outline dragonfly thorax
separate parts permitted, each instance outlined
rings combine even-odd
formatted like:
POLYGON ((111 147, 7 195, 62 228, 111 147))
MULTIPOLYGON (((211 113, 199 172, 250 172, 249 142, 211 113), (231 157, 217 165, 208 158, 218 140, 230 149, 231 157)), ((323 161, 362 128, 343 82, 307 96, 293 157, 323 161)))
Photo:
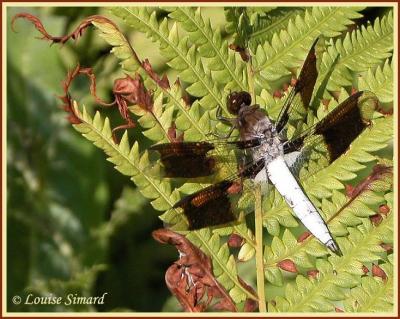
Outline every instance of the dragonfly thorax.
POLYGON ((283 156, 283 145, 277 133, 274 125, 263 111, 259 107, 258 105, 253 105, 251 106, 244 106, 240 109, 237 120, 237 127, 240 133, 241 140, 251 140, 257 138, 261 138, 261 145, 252 149, 251 154, 254 160, 258 160, 264 158, 267 165, 271 161, 279 156, 283 156))

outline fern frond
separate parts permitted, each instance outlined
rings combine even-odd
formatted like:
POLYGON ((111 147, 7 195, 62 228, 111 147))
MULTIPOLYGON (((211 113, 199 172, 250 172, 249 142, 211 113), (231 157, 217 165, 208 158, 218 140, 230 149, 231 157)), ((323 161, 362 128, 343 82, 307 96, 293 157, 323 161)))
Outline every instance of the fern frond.
MULTIPOLYGON (((394 254, 389 254, 385 262, 378 266, 385 272, 387 279, 385 280, 378 277, 361 277, 361 286, 353 287, 344 301, 344 309, 348 312, 389 312, 393 311, 393 296, 394 292, 393 281, 393 262, 394 254)), ((392 242, 393 238, 391 233, 387 234, 381 233, 381 242, 385 243, 392 242)), ((393 193, 386 194, 387 204, 393 212, 393 193)))
MULTIPOLYGON (((248 48, 248 40, 251 33, 252 28, 250 24, 250 19, 249 14, 251 14, 250 10, 244 7, 226 7, 225 10, 225 15, 227 22, 225 29, 228 33, 232 35, 233 40, 233 44, 241 48, 248 48)), ((253 12, 254 13, 257 15, 257 13, 253 12)))
POLYGON ((280 7, 266 13, 258 14, 256 19, 250 19, 255 21, 253 25, 252 31, 249 37, 249 46, 252 51, 255 52, 258 45, 263 45, 266 41, 271 41, 274 34, 278 33, 282 30, 287 28, 289 21, 295 19, 296 16, 304 12, 304 8, 288 7, 280 7))
POLYGON ((136 105, 128 108, 130 111, 139 117, 138 122, 144 130, 142 131, 143 135, 153 141, 160 142, 170 142, 168 131, 172 126, 173 118, 173 114, 174 108, 167 105, 163 106, 163 99, 164 95, 162 89, 157 89, 154 95, 154 102, 152 110, 146 110, 136 105))
POLYGON ((388 257, 389 261, 380 265, 388 276, 388 280, 384 280, 378 277, 372 277, 368 276, 361 278, 361 285, 352 289, 344 302, 344 310, 347 312, 392 312, 393 310, 393 254, 388 257))
POLYGON ((288 23, 287 30, 282 30, 272 37, 271 43, 267 42, 262 46, 259 46, 256 51, 256 58, 254 59, 255 79, 257 85, 261 88, 269 87, 271 82, 275 81, 286 75, 290 74, 289 69, 299 67, 302 63, 313 41, 319 36, 334 37, 340 34, 341 31, 345 30, 347 25, 351 24, 352 20, 361 16, 358 12, 363 8, 349 7, 314 7, 310 10, 305 10, 304 18, 299 15, 288 23))
POLYGON ((346 238, 340 237, 340 246, 345 248, 345 255, 341 258, 332 255, 328 260, 320 259, 317 260, 317 266, 318 274, 316 279, 307 279, 301 275, 297 276, 296 281, 296 285, 288 285, 285 291, 285 298, 276 298, 276 306, 271 306, 268 310, 281 312, 334 311, 334 306, 331 300, 345 300, 344 288, 354 287, 361 281, 361 277, 364 273, 362 269, 363 264, 367 262, 372 262, 383 259, 379 254, 384 250, 380 247, 381 239, 381 233, 386 232, 393 233, 393 223, 391 218, 385 218, 380 225, 374 227, 368 219, 364 219, 362 224, 356 228, 350 227, 349 230, 350 235, 346 238))
POLYGON ((159 42, 161 54, 167 58, 167 64, 172 68, 178 71, 181 79, 191 85, 186 89, 188 93, 196 97, 200 97, 200 103, 203 108, 208 109, 215 107, 217 105, 224 105, 221 91, 213 80, 211 73, 206 71, 200 58, 197 52, 197 47, 193 45, 189 45, 189 40, 188 36, 180 37, 178 31, 176 23, 170 29, 166 18, 160 24, 157 20, 156 11, 152 11, 151 15, 145 7, 115 7, 111 9, 113 14, 124 20, 127 24, 135 29, 144 33, 155 42, 159 42))
POLYGON ((177 7, 172 9, 169 15, 172 19, 176 20, 183 29, 188 32, 189 40, 197 46, 199 55, 205 58, 206 65, 212 72, 214 80, 221 84, 226 85, 225 90, 239 91, 247 89, 243 76, 246 66, 244 62, 235 58, 235 53, 228 48, 228 40, 222 40, 221 31, 212 28, 210 20, 205 21, 201 14, 201 8, 183 7, 177 7))
POLYGON ((380 102, 385 103, 389 103, 393 102, 393 74, 394 72, 392 63, 387 59, 382 67, 378 66, 374 72, 370 67, 367 73, 360 76, 358 80, 358 90, 367 90, 373 92, 378 98, 380 102))
POLYGON ((130 176, 131 178, 140 189, 144 196, 153 200, 151 203, 156 210, 166 210, 173 206, 178 198, 177 191, 171 191, 171 185, 167 182, 158 180, 150 177, 142 172, 149 164, 146 153, 140 157, 139 152, 139 146, 136 142, 131 148, 129 144, 127 132, 123 135, 119 145, 113 142, 110 125, 108 118, 102 119, 98 111, 92 119, 83 106, 82 113, 78 113, 79 111, 75 103, 75 109, 83 123, 74 125, 74 128, 95 145, 103 150, 108 157, 108 161, 112 162, 117 170, 124 175, 130 176))
MULTIPOLYGON (((374 70, 386 59, 392 55, 393 45, 393 16, 391 11, 389 14, 380 20, 376 19, 373 25, 363 26, 359 29, 351 33, 346 34, 346 36, 343 40, 339 39, 334 44, 331 39, 331 44, 322 60, 334 61, 339 56, 338 62, 334 65, 334 69, 327 84, 327 90, 332 91, 338 91, 342 87, 352 85, 352 76, 351 72, 359 73, 370 69, 374 70)), ((331 63, 324 62, 324 65, 330 65, 331 63)), ((322 74, 326 70, 321 70, 322 74)))
MULTIPOLYGON (((151 129, 146 136, 157 142, 165 139, 169 127, 171 116, 174 110, 178 110, 178 114, 176 120, 176 128, 183 131, 189 130, 186 135, 187 139, 198 140, 204 140, 208 138, 207 134, 211 131, 209 121, 203 120, 209 118, 209 112, 202 112, 201 107, 195 112, 196 107, 189 107, 182 97, 182 88, 176 83, 168 89, 157 86, 154 79, 150 78, 146 72, 143 72, 138 62, 138 58, 134 56, 135 54, 126 38, 113 26, 105 24, 97 23, 94 25, 101 31, 101 35, 113 48, 111 52, 120 59, 123 69, 128 72, 139 72, 145 80, 146 85, 156 88, 155 97, 157 103, 156 117, 154 118, 138 109, 132 108, 130 109, 137 115, 144 118, 138 121, 145 128, 151 129), (162 96, 166 97, 167 101, 163 108, 159 103, 162 99, 162 96), (164 138, 160 138, 163 134, 164 138)), ((208 99, 204 96, 203 101, 208 99)))

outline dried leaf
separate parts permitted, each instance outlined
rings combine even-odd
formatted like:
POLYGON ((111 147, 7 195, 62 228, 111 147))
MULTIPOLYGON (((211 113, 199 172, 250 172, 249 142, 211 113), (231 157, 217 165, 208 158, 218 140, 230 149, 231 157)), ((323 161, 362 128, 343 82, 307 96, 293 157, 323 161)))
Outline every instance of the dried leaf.
POLYGON ((35 16, 28 13, 19 13, 14 16, 11 22, 11 26, 13 31, 15 32, 14 24, 17 19, 22 18, 27 20, 33 23, 36 29, 43 35, 42 39, 48 40, 54 43, 60 43, 64 44, 66 42, 70 39, 77 40, 83 34, 84 30, 88 28, 93 22, 102 23, 106 23, 110 24, 116 28, 118 27, 111 21, 107 18, 103 16, 97 15, 93 15, 88 17, 84 19, 74 31, 69 34, 62 36, 53 36, 48 33, 41 22, 40 19, 35 16))
POLYGON ((311 237, 311 233, 307 231, 303 233, 298 237, 297 242, 300 243, 307 239, 310 235, 311 237))
POLYGON ((228 239, 228 246, 234 248, 238 248, 242 246, 244 242, 243 238, 239 235, 234 233, 230 235, 228 239))
POLYGON ((179 253, 179 258, 167 271, 165 276, 167 285, 171 293, 175 295, 185 311, 196 312, 204 311, 211 303, 216 298, 221 299, 214 305, 214 309, 230 311, 236 312, 237 310, 233 301, 229 295, 225 290, 218 282, 213 275, 211 259, 189 241, 184 236, 167 229, 160 229, 152 232, 154 239, 162 243, 167 243, 175 246, 179 253), (203 300, 207 294, 207 300, 203 300))
POLYGON ((368 267, 367 267, 364 265, 362 265, 362 270, 364 274, 367 274, 369 271, 368 267))
POLYGON ((294 273, 297 273, 298 271, 295 264, 292 260, 288 259, 284 259, 277 264, 279 268, 280 268, 286 271, 294 273))
POLYGON ((348 197, 353 198, 357 196, 364 191, 369 190, 369 189, 374 181, 381 179, 384 175, 391 174, 392 172, 392 167, 387 166, 380 164, 378 164, 373 167, 373 169, 372 173, 357 184, 356 186, 347 188, 346 191, 348 197))
POLYGON ((311 270, 307 271, 307 276, 310 278, 316 278, 318 276, 319 272, 317 269, 313 269, 315 270, 311 270))
POLYGON ((389 254, 393 253, 393 246, 392 244, 382 243, 379 245, 389 254))
POLYGON ((387 280, 387 276, 385 272, 382 268, 375 264, 373 264, 372 267, 372 275, 375 277, 379 277, 383 280, 385 281, 387 280))
MULTIPOLYGON (((258 310, 258 303, 257 301, 253 299, 248 298, 245 300, 244 311, 247 312, 254 312, 257 308, 258 310)), ((238 277, 240 284, 246 289, 254 295, 257 295, 256 291, 242 279, 239 277, 238 277)))

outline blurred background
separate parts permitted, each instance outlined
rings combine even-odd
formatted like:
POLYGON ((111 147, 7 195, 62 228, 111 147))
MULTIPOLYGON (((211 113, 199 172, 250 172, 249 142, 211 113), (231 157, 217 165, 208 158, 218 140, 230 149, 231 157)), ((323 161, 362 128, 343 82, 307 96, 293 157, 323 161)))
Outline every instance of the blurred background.
MULTIPOLYGON (((115 57, 109 54, 110 47, 90 28, 78 42, 69 42, 62 46, 58 45, 50 46, 49 42, 37 40, 39 34, 31 23, 21 19, 16 22, 15 28, 18 33, 11 32, 10 22, 15 13, 26 12, 39 16, 50 35, 63 35, 75 28, 83 18, 95 14, 105 15, 115 21, 139 50, 141 58, 148 58, 158 74, 167 73, 171 83, 175 80, 176 74, 168 69, 163 58, 159 55, 157 46, 140 33, 125 30, 124 23, 111 15, 106 10, 93 7, 83 8, 8 8, 7 9, 7 240, 7 311, 108 311, 180 311, 175 298, 171 297, 164 280, 164 272, 177 257, 175 248, 158 244, 151 236, 152 231, 163 226, 156 213, 130 180, 113 169, 113 165, 105 160, 105 154, 78 134, 65 119, 66 115, 59 107, 61 103, 56 95, 62 95, 61 82, 69 71, 79 63, 86 67, 93 67, 98 80, 98 95, 105 100, 111 101, 111 91, 114 79, 124 76, 115 57), (105 305, 14 305, 11 298, 17 294, 24 299, 29 293, 39 296, 65 296, 70 293, 86 296, 99 296, 108 292, 105 305)), ((74 98, 89 107, 96 108, 88 92, 88 82, 83 78, 78 78, 73 86, 74 98)), ((213 27, 225 25, 224 8, 204 8, 203 15, 211 18, 213 27)), ((138 129, 130 130, 131 136, 145 146, 147 142, 138 129)), ((103 112, 118 124, 119 113, 114 109, 103 112)), ((379 11, 368 10, 364 12, 366 19, 379 15, 379 11)))
MULTIPOLYGON (((128 178, 115 171, 112 164, 106 161, 104 153, 80 136, 65 119, 66 113, 58 107, 62 104, 56 95, 62 95, 61 83, 68 71, 74 68, 78 62, 83 66, 93 67, 98 79, 98 95, 107 100, 111 99, 111 91, 114 79, 124 76, 115 58, 109 54, 110 47, 90 29, 77 43, 71 42, 61 46, 50 46, 49 42, 37 40, 39 34, 31 24, 21 19, 15 23, 16 34, 10 30, 10 20, 16 13, 27 12, 39 16, 50 34, 57 35, 65 34, 75 28, 84 17, 95 14, 110 16, 107 11, 96 8, 8 8, 7 39, 7 184, 7 311, 161 311, 178 309, 165 284, 164 272, 177 257, 176 249, 156 243, 151 236, 151 231, 163 226, 156 213, 128 178), (80 296, 100 296, 107 291, 106 304, 97 306, 14 305, 11 301, 13 295, 26 296, 31 292, 36 296, 45 296, 51 293, 57 296, 65 296, 69 293, 76 293, 80 296)), ((142 57, 149 57, 158 72, 163 72, 165 66, 158 54, 157 46, 138 33, 129 34, 141 50, 142 57)), ((72 89, 75 98, 90 106, 94 102, 88 94, 88 82, 80 76, 72 89)), ((117 121, 118 116, 113 109, 106 114, 117 121)), ((141 139, 142 135, 136 129, 135 139, 141 139)), ((123 23, 117 21, 123 30, 123 23)))

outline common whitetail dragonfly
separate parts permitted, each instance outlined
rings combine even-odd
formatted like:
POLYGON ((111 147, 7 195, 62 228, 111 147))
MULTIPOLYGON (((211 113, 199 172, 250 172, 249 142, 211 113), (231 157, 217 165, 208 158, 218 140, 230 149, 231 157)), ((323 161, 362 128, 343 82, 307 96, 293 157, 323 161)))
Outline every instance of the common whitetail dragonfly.
POLYGON ((321 242, 334 253, 341 255, 341 251, 332 236, 326 224, 292 172, 288 158, 298 158, 304 150, 317 143, 325 146, 327 161, 329 165, 345 152, 353 141, 370 123, 369 118, 364 116, 360 103, 363 92, 359 91, 346 99, 320 121, 304 131, 294 135, 291 139, 287 138, 287 128, 292 112, 298 112, 300 103, 304 109, 309 106, 318 74, 316 63, 316 54, 315 49, 318 39, 313 44, 306 58, 297 81, 287 97, 276 121, 272 122, 259 106, 251 103, 251 95, 246 91, 230 93, 227 98, 227 110, 236 117, 230 118, 223 117, 220 107, 217 113, 217 119, 231 126, 229 133, 218 141, 184 142, 167 143, 153 145, 149 150, 158 171, 162 170, 163 177, 194 179, 216 175, 220 162, 224 161, 223 157, 213 151, 221 148, 234 149, 240 153, 238 171, 233 175, 185 197, 176 203, 173 208, 182 209, 188 221, 190 230, 230 223, 236 219, 232 197, 241 192, 243 179, 250 179, 256 182, 266 183, 271 182, 306 228, 321 242), (239 140, 231 140, 230 135, 236 128, 239 132, 239 140))

